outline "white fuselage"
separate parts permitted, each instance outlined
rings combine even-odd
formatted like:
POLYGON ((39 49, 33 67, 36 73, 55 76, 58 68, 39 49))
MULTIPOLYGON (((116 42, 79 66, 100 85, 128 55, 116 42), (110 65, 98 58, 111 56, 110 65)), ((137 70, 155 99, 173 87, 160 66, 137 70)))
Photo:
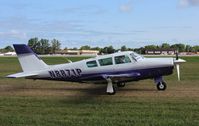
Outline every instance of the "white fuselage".
MULTIPOLYGON (((143 79, 148 78, 146 77, 151 78, 153 75, 150 75, 150 73, 144 73, 146 72, 150 72, 150 70, 154 71, 151 73, 157 72, 161 72, 154 75, 158 77, 158 74, 160 74, 159 76, 171 74, 173 72, 170 72, 174 65, 173 58, 152 58, 136 57, 132 57, 131 54, 133 52, 127 51, 129 52, 121 52, 108 55, 101 56, 97 56, 97 57, 84 60, 72 63, 63 64, 59 65, 54 65, 50 66, 44 70, 40 71, 40 73, 34 78, 41 79, 50 79, 54 80, 73 81, 89 81, 89 79, 95 81, 95 76, 99 79, 100 75, 102 77, 100 80, 103 79, 102 75, 111 75, 122 74, 137 73, 141 75, 137 75, 139 79, 143 79), (128 56, 130 60, 128 63, 116 64, 115 57, 122 56, 124 56, 122 55, 128 56), (111 65, 107 65, 101 66, 99 62, 100 59, 107 59, 105 58, 110 58, 112 59, 112 63, 111 65), (96 61, 97 65, 96 67, 88 67, 87 63, 91 61, 96 61), (168 71, 164 69, 164 70, 161 68, 169 68, 168 71)), ((132 79, 133 81, 133 76, 132 79)))

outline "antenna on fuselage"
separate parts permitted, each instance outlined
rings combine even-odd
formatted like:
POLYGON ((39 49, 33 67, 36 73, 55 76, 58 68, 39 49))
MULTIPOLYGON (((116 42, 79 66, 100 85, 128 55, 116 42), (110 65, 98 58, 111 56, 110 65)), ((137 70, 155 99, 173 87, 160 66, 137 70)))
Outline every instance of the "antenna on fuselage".
POLYGON ((68 63, 72 63, 73 62, 69 59, 65 57, 68 63))

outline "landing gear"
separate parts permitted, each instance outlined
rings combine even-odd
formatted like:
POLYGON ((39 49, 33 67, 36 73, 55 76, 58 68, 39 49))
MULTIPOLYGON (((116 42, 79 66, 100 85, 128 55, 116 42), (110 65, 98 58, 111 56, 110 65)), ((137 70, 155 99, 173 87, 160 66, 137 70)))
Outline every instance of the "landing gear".
POLYGON ((113 85, 113 92, 107 92, 108 95, 115 95, 116 91, 115 92, 115 87, 113 85))
POLYGON ((117 85, 119 87, 125 87, 126 82, 125 84, 124 82, 120 83, 118 82, 117 85))
POLYGON ((164 81, 162 82, 158 82, 157 87, 158 90, 163 91, 167 88, 165 87, 167 87, 165 82, 164 81))
POLYGON ((112 95, 114 95, 116 93, 115 88, 113 85, 111 78, 108 78, 106 79, 108 83, 107 86, 107 92, 106 90, 107 94, 112 95))
POLYGON ((166 90, 167 86, 165 82, 163 80, 162 76, 154 79, 156 84, 156 86, 159 91, 163 91, 166 90))

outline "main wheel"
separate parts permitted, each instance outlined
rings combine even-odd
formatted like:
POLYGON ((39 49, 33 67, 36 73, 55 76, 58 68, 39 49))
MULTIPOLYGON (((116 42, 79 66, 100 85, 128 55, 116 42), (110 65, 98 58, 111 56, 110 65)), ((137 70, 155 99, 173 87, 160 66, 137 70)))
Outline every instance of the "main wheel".
POLYGON ((164 82, 158 82, 157 87, 158 90, 163 91, 167 88, 166 83, 164 82))
POLYGON ((120 87, 124 87, 125 85, 124 81, 123 83, 117 83, 117 86, 120 87))

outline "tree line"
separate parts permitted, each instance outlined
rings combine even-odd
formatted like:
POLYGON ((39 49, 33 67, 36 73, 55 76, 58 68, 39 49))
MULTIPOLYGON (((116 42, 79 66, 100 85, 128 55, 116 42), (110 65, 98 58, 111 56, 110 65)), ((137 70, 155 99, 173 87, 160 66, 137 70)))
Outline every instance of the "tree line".
POLYGON ((87 45, 85 46, 80 47, 80 51, 81 49, 84 50, 96 50, 100 51, 101 55, 102 53, 104 54, 108 54, 113 53, 119 51, 134 51, 141 54, 145 54, 146 49, 147 50, 151 50, 166 49, 174 49, 179 51, 180 52, 199 52, 199 46, 195 46, 187 45, 181 43, 177 44, 173 44, 171 45, 167 43, 163 43, 160 45, 147 45, 143 47, 137 48, 129 48, 124 45, 120 47, 122 48, 116 49, 114 49, 113 46, 109 46, 101 48, 99 47, 91 47, 87 45))
MULTIPOLYGON (((199 52, 199 45, 195 46, 187 45, 181 43, 177 44, 173 44, 171 45, 167 43, 163 43, 160 45, 148 45, 143 47, 137 48, 130 48, 125 46, 125 45, 118 49, 116 49, 112 46, 100 47, 93 47, 86 45, 82 46, 79 48, 75 47, 73 48, 69 48, 65 47, 64 50, 69 50, 67 49, 74 50, 97 50, 101 53, 99 54, 110 54, 119 51, 134 51, 141 54, 145 54, 145 51, 148 50, 166 49, 175 49, 179 51, 180 52, 199 52)), ((54 53, 58 50, 61 50, 61 43, 59 40, 55 39, 50 40, 41 38, 42 39, 39 39, 37 37, 29 39, 28 44, 33 51, 38 54, 56 54, 54 53)), ((10 46, 6 46, 5 48, 1 49, 0 48, 0 52, 5 52, 14 51, 14 49, 10 46)))

